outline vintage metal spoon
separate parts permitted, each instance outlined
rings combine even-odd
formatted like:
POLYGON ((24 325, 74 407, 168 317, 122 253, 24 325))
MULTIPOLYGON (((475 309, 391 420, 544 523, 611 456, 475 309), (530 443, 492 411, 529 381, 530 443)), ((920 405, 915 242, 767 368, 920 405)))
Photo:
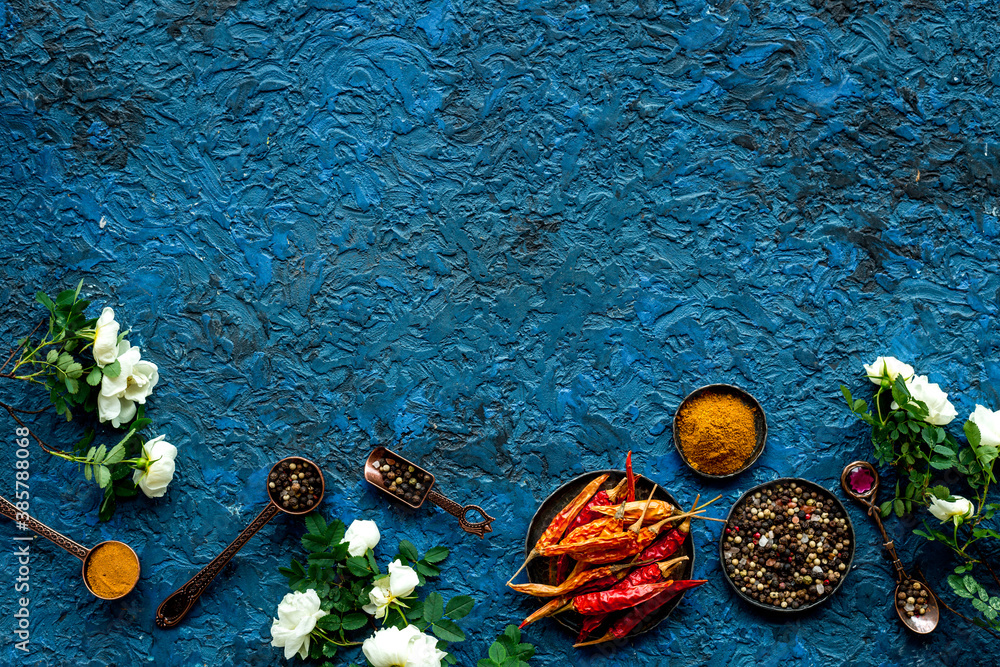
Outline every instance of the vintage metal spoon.
POLYGON ((489 515, 478 505, 461 505, 434 490, 435 477, 428 471, 419 467, 395 453, 383 447, 377 447, 367 458, 364 468, 364 476, 367 481, 398 501, 414 509, 419 508, 427 500, 437 505, 457 518, 463 530, 483 538, 486 532, 492 532, 491 524, 495 519, 489 515), (419 489, 413 489, 409 496, 406 495, 405 486, 397 491, 392 484, 386 484, 381 467, 387 466, 387 460, 401 463, 405 468, 400 474, 420 475, 419 489), (475 512, 482 516, 483 520, 471 523, 467 518, 468 512, 475 512), (382 462, 384 466, 377 466, 375 462, 382 462))
POLYGON ((161 628, 171 628, 176 626, 186 615, 214 579, 243 546, 269 521, 282 512, 293 515, 304 515, 316 508, 322 500, 325 490, 325 483, 321 468, 312 461, 296 456, 280 460, 270 469, 268 477, 284 462, 293 463, 297 465, 312 465, 319 474, 320 486, 318 497, 313 504, 303 509, 293 511, 280 506, 276 501, 275 495, 267 487, 269 502, 265 507, 223 552, 192 577, 189 581, 166 598, 158 607, 155 620, 157 626, 161 628))
POLYGON ((88 591, 96 597, 106 600, 113 600, 122 598, 134 589, 139 579, 139 563, 137 555, 133 549, 123 543, 113 540, 101 542, 92 549, 88 549, 73 541, 44 524, 20 511, 6 498, 0 497, 0 514, 14 521, 19 525, 23 525, 67 551, 82 561, 82 567, 81 576, 88 591), (127 548, 135 559, 136 565, 136 573, 134 579, 125 591, 119 595, 107 597, 95 592, 87 578, 87 566, 91 555, 106 545, 119 544, 127 548))
POLYGON ((897 586, 893 594, 893 604, 902 623, 911 630, 919 634, 928 634, 937 627, 940 617, 939 607, 936 596, 926 583, 907 574, 895 550, 893 541, 889 539, 881 520, 881 515, 875 504, 875 500, 879 484, 879 476, 877 470, 870 463, 863 461, 856 461, 847 465, 842 472, 841 483, 845 493, 866 507, 868 515, 874 519, 883 540, 883 546, 891 557, 897 580, 897 586), (900 591, 905 589, 913 581, 919 582, 927 591, 929 595, 925 613, 921 615, 908 616, 898 597, 900 591))

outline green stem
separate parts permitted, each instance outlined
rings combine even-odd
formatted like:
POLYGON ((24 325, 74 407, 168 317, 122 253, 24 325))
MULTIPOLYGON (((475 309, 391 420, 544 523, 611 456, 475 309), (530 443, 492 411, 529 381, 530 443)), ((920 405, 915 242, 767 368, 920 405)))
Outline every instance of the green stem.
POLYGON ((408 621, 404 613, 401 608, 397 606, 396 609, 398 613, 399 613, 403 620, 404 624, 409 625, 408 621))

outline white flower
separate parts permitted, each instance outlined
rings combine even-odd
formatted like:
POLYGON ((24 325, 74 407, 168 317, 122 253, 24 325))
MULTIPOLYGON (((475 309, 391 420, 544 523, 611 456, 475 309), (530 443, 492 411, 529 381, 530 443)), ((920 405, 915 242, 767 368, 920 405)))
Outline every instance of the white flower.
POLYGON ((389 574, 375 580, 373 589, 369 593, 370 604, 363 606, 364 611, 372 615, 377 619, 383 618, 386 614, 388 606, 393 603, 402 604, 399 599, 408 597, 419 583, 419 578, 415 570, 402 564, 398 558, 389 565, 389 574))
POLYGON ((143 447, 143 456, 148 462, 143 470, 135 470, 133 480, 147 497, 154 498, 163 496, 174 474, 177 451, 176 447, 164 439, 165 435, 161 435, 146 442, 143 447))
POLYGON ((447 654, 437 648, 437 639, 422 633, 412 624, 401 630, 391 627, 376 631, 373 635, 364 641, 362 648, 370 667, 440 667, 441 661, 447 654))
MULTIPOLYGON (((915 376, 905 383, 913 399, 923 402, 928 410, 927 422, 939 426, 947 425, 957 416, 957 412, 952 404, 948 399, 948 394, 942 391, 938 384, 929 382, 926 376, 915 376)), ((898 406, 894 401, 892 408, 897 410, 898 406)))
POLYGON ((319 619, 329 613, 320 609, 320 600, 315 590, 309 588, 305 593, 293 592, 285 595, 277 607, 278 618, 273 620, 271 628, 272 639, 271 646, 284 647, 284 658, 291 659, 296 653, 303 659, 307 657, 310 643, 310 635, 319 619))
POLYGON ((97 322, 93 347, 93 352, 96 363, 101 368, 114 362, 118 354, 118 343, 117 339, 121 325, 114 318, 114 312, 112 308, 105 306, 97 322))
POLYGON ((119 343, 117 350, 117 360, 120 366, 120 372, 114 379, 104 375, 98 399, 98 413, 101 422, 110 421, 116 427, 131 420, 136 414, 135 403, 144 404, 158 381, 158 369, 156 364, 141 359, 140 347, 132 347, 126 339, 119 343))
POLYGON ((975 508, 971 501, 961 496, 954 496, 955 501, 951 502, 932 497, 928 508, 931 513, 942 522, 952 519, 957 526, 961 519, 973 516, 975 512, 975 508))
POLYGON ((1000 446, 1000 411, 993 411, 983 406, 977 404, 974 412, 970 414, 969 421, 973 422, 978 427, 981 437, 980 446, 1000 446))
POLYGON ((880 385, 882 377, 887 377, 890 381, 894 382, 897 376, 901 374, 905 380, 911 378, 915 372, 913 367, 901 361, 894 357, 883 357, 879 356, 872 364, 863 366, 870 381, 876 385, 880 385))
POLYGON ((373 549, 380 542, 380 532, 375 522, 368 520, 355 520, 347 529, 341 543, 349 543, 348 552, 351 556, 362 556, 366 553, 368 549, 373 549))

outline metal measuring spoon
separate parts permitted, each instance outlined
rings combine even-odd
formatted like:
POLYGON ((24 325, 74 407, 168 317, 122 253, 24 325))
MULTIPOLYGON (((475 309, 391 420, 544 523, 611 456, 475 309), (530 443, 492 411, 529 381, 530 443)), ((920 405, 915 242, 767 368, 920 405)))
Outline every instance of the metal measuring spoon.
POLYGON ((377 447, 370 454, 365 463, 363 474, 368 482, 393 498, 414 509, 421 507, 425 500, 437 505, 457 519, 462 529, 469 533, 483 538, 487 532, 492 532, 492 522, 496 520, 489 515, 478 505, 461 505, 433 489, 436 479, 434 475, 384 447, 377 447), (377 466, 377 462, 387 462, 388 460, 397 461, 406 466, 408 471, 405 475, 420 476, 419 489, 408 495, 401 489, 397 489, 394 484, 387 484, 382 471, 383 466, 388 471, 389 465, 377 466), (477 513, 483 518, 479 521, 469 521, 470 512, 474 518, 477 513))
POLYGON ((17 509, 10 501, 0 496, 0 514, 19 524, 23 524, 39 535, 45 538, 82 560, 82 578, 86 588, 94 596, 104 600, 114 600, 122 598, 134 589, 139 579, 140 571, 138 557, 133 549, 121 542, 115 540, 103 541, 90 550, 86 548, 17 509), (135 577, 126 590, 119 595, 108 597, 96 593, 87 579, 87 566, 92 555, 103 547, 111 544, 119 544, 127 548, 135 559, 136 567, 135 577))
POLYGON ((282 512, 293 515, 304 515, 315 509, 321 503, 325 490, 325 481, 320 467, 312 461, 297 456, 284 458, 273 465, 269 472, 268 477, 284 462, 313 466, 319 474, 320 488, 316 501, 306 508, 294 511, 280 506, 277 501, 276 494, 268 487, 269 502, 265 507, 223 552, 192 577, 189 581, 166 598, 158 607, 155 620, 157 626, 161 628, 171 628, 176 626, 186 615, 214 579, 243 546, 265 525, 273 518, 282 512))
POLYGON ((847 465, 842 472, 841 483, 845 493, 866 507, 868 515, 874 519, 883 540, 883 546, 891 557, 898 584, 893 593, 893 604, 902 623, 911 630, 919 634, 928 634, 936 628, 940 619, 940 613, 936 596, 926 583, 907 574, 895 550, 893 541, 889 539, 882 523, 880 513, 875 504, 875 500, 879 484, 879 476, 877 470, 867 461, 856 461, 847 465), (918 582, 928 593, 926 612, 921 615, 908 616, 904 607, 905 603, 900 604, 899 593, 909 587, 910 582, 918 582))

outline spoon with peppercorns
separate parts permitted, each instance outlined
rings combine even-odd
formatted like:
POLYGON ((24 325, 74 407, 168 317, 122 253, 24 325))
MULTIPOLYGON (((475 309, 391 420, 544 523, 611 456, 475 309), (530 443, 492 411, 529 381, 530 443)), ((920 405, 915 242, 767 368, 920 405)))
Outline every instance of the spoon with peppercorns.
POLYGON ((867 508, 867 514, 874 519, 883 540, 883 546, 891 558, 898 582, 893 595, 894 606, 901 621, 907 628, 919 634, 927 634, 934 630, 939 623, 940 613, 936 597, 927 584, 907 574, 895 550, 893 541, 889 539, 881 520, 881 515, 875 504, 879 483, 878 471, 870 463, 863 461, 855 461, 845 467, 841 476, 841 485, 847 494, 867 508))
POLYGON ((277 462, 271 469, 267 478, 268 504, 224 551, 160 604, 156 613, 156 625, 161 628, 171 628, 180 623, 212 581, 241 548, 265 525, 278 514, 304 515, 316 508, 323 498, 325 487, 323 475, 318 465, 301 457, 289 457, 277 462))
POLYGON ((481 538, 488 532, 492 532, 492 523, 495 519, 489 515, 478 505, 461 505, 434 490, 435 478, 430 472, 417 466, 384 447, 379 447, 372 451, 365 463, 364 474, 366 481, 408 506, 415 509, 423 505, 425 500, 437 505, 457 518, 462 529, 481 538), (484 519, 475 522, 468 520, 469 512, 478 513, 484 519))

